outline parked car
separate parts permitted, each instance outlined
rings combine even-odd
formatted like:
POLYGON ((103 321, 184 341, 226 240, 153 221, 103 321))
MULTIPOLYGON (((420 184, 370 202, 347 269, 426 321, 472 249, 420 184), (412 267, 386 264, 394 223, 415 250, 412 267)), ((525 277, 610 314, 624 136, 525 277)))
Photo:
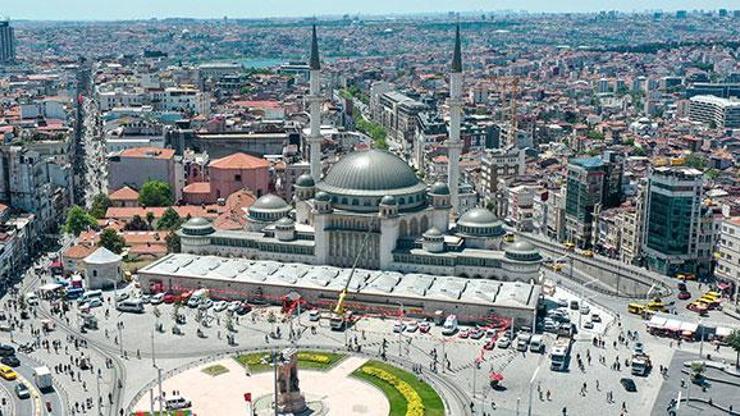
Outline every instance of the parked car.
POLYGON ((599 314, 598 313, 595 313, 591 314, 591 321, 596 322, 602 322, 602 320, 599 314))
POLYGON ((201 310, 207 310, 211 308, 214 304, 213 300, 206 298, 201 299, 197 307, 201 310))
POLYGON ((587 329, 593 329, 594 327, 594 323, 590 320, 583 323, 583 327, 587 329))
POLYGON ((220 312, 224 310, 229 306, 228 303, 228 302, 222 300, 222 301, 215 302, 213 305, 213 308, 215 312, 220 312))
POLYGON ((633 379, 629 378, 620 378, 620 383, 624 388, 627 392, 636 392, 637 388, 635 383, 633 379))
POLYGON ((505 335, 498 339, 497 343, 496 341, 496 346, 501 349, 506 349, 511 345, 511 341, 508 337, 508 335, 505 335))
POLYGON ((465 339, 469 338, 470 334, 470 330, 466 328, 467 329, 464 329, 460 330, 459 334, 459 338, 465 339))
POLYGON ((473 329, 470 333, 470 338, 473 339, 478 340, 484 337, 486 332, 479 328, 475 328, 477 329, 473 329))
POLYGON ((19 359, 14 355, 9 355, 11 356, 2 357, 4 358, 0 359, 0 363, 12 367, 16 367, 20 366, 21 363, 19 359))
POLYGON ((568 306, 568 302, 566 298, 558 298, 556 301, 558 306, 562 307, 566 307, 568 306))
POLYGON ((487 340, 483 347, 486 350, 492 350, 495 348, 496 344, 496 340, 495 338, 491 338, 487 340))
POLYGON ((686 300, 691 298, 691 293, 687 291, 682 291, 678 293, 677 297, 682 300, 686 300))
POLYGON ((166 304, 170 304, 175 303, 178 299, 178 297, 174 294, 168 292, 167 294, 166 292, 163 298, 163 302, 166 304))
POLYGON ((237 315, 244 315, 250 312, 251 312, 252 308, 250 305, 245 302, 241 304, 239 309, 236 311, 237 315))
POLYGON ((159 304, 161 304, 163 302, 166 295, 165 293, 158 293, 151 296, 150 303, 154 305, 159 304))
POLYGON ((183 409, 191 407, 191 402, 180 396, 173 396, 175 397, 170 397, 166 399, 165 405, 167 410, 176 410, 183 409))
POLYGON ((0 344, 0 356, 7 356, 14 355, 15 353, 15 349, 13 346, 6 344, 0 344))
POLYGON ((11 381, 17 379, 17 373, 10 367, 6 365, 0 365, 0 377, 1 377, 6 380, 11 381))
POLYGON ((405 330, 406 326, 404 323, 399 321, 400 322, 396 322, 393 327, 393 332, 396 333, 401 333, 405 330))
POLYGON ((128 299, 129 298, 129 294, 126 292, 120 292, 122 293, 118 293, 115 299, 116 299, 116 302, 121 302, 128 299))
POLYGON ((310 310, 308 315, 309 317, 309 321, 314 322, 316 322, 320 320, 320 314, 318 310, 316 309, 312 309, 314 310, 310 310))
POLYGON ((579 302, 576 300, 574 300, 570 302, 569 306, 571 310, 579 310, 579 302))
POLYGON ((22 383, 17 383, 14 389, 16 394, 17 395, 19 399, 26 399, 30 398, 30 392, 26 385, 22 383))
POLYGON ((411 321, 406 324, 406 332, 410 333, 414 333, 415 332, 419 329, 419 325, 417 321, 411 321))
POLYGON ((227 310, 230 312, 236 312, 241 306, 241 302, 237 301, 233 301, 229 303, 228 306, 227 310))
POLYGON ((428 322, 423 322, 419 324, 419 329, 421 333, 428 333, 431 329, 431 324, 428 322))
POLYGON ((590 312, 590 308, 588 305, 584 304, 580 306, 580 313, 583 315, 588 315, 590 312))

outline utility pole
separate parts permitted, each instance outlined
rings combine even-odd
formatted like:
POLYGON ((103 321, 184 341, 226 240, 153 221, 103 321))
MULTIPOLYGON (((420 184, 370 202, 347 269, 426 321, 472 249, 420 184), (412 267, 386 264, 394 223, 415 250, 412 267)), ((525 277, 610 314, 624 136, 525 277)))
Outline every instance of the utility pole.
POLYGON ((274 375, 274 416, 279 416, 278 405, 278 370, 277 353, 273 348, 271 355, 272 360, 274 369, 273 373, 274 375))
POLYGON ((157 368, 156 367, 155 348, 155 335, 154 330, 152 330, 151 335, 152 363, 153 367, 157 368))

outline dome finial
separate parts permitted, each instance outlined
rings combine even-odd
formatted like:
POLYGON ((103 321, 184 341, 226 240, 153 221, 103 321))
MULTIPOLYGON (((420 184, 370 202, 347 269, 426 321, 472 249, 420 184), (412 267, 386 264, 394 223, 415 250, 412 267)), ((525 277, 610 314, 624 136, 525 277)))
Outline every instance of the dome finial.
POLYGON ((312 28, 312 35, 311 48, 310 61, 309 65, 311 70, 319 70, 320 68, 319 52, 317 36, 316 25, 314 24, 312 28))
POLYGON ((452 72, 457 73, 462 72, 462 64, 461 49, 460 30, 460 26, 457 22, 456 27, 455 43, 452 64, 452 72))

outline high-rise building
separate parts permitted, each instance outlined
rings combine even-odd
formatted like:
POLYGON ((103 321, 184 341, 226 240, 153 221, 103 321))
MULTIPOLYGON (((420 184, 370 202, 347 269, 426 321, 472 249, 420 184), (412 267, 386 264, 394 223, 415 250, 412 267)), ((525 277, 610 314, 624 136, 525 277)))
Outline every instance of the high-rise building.
POLYGON ((689 120, 709 124, 719 128, 740 128, 740 100, 731 98, 727 99, 709 95, 699 95, 691 98, 689 105, 689 120))
POLYGON ((738 286, 740 288, 740 217, 731 217, 723 222, 721 226, 720 236, 718 246, 718 254, 717 265, 715 271, 715 276, 720 279, 721 283, 728 284, 733 288, 737 297, 738 286))
POLYGON ((0 21, 0 64, 12 62, 15 60, 15 40, 14 29, 6 19, 5 21, 0 21))
POLYGON ((523 175, 525 171, 525 153, 523 149, 516 148, 512 147, 507 149, 487 149, 481 158, 481 166, 480 193, 487 202, 495 200, 497 192, 502 191, 502 187, 518 176, 523 175))
POLYGON ((606 152, 602 157, 584 158, 574 159, 569 162, 567 174, 565 212, 566 219, 565 228, 566 239, 582 247, 591 246, 594 217, 600 210, 620 205, 622 198, 623 159, 615 153, 606 152))
MULTIPOLYGON (((699 170, 685 167, 659 167, 653 169, 649 175, 645 195, 645 210, 642 243, 642 249, 649 269, 667 275, 674 275, 680 272, 696 273, 700 261, 699 245, 703 192, 703 175, 699 170)), ((702 253, 706 258, 708 253, 702 253)))

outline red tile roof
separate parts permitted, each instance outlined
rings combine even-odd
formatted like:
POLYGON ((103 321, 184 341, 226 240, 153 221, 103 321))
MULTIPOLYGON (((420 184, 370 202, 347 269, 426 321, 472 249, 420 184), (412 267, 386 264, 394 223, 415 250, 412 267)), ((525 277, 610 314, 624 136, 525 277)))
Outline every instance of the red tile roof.
POLYGON ((90 246, 83 244, 80 244, 69 247, 63 254, 65 258, 76 259, 83 259, 93 253, 97 249, 96 245, 90 246))
POLYGON ((140 158, 147 158, 166 159, 170 159, 174 157, 175 153, 175 149, 166 149, 154 147, 140 147, 134 148, 126 149, 121 152, 121 157, 140 158))
MULTIPOLYGON (((110 207, 106 212, 106 218, 110 219, 129 220, 136 215, 146 218, 147 212, 153 212, 155 219, 161 218, 167 207, 110 207)), ((197 217, 216 218, 219 214, 225 210, 224 207, 216 205, 199 206, 189 205, 171 207, 177 212, 180 217, 184 218, 188 216, 193 217, 197 217)))
POLYGON ((224 169, 256 169, 263 168, 265 169, 269 167, 269 163, 266 159, 260 158, 243 153, 235 153, 233 154, 213 161, 209 164, 209 168, 224 169))
POLYGON ((138 200, 139 194, 138 192, 128 186, 124 186, 124 187, 117 190, 109 194, 109 197, 111 200, 124 201, 138 200))
POLYGON ((190 194, 210 194, 211 190, 211 184, 208 182, 194 182, 182 188, 183 193, 190 194))

